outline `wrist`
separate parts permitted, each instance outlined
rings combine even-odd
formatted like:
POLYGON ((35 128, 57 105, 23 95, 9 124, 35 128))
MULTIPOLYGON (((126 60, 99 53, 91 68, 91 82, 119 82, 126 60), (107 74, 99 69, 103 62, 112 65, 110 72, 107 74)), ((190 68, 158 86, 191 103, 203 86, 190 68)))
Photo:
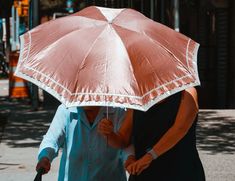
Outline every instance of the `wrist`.
POLYGON ((158 156, 154 150, 152 149, 148 151, 147 154, 149 154, 152 158, 152 160, 154 160, 158 158, 158 156))
POLYGON ((126 158, 129 159, 135 159, 135 156, 134 155, 130 155, 126 158))
POLYGON ((146 153, 146 157, 150 160, 154 160, 153 157, 150 153, 146 153))
POLYGON ((43 157, 38 161, 46 161, 50 162, 49 158, 47 157, 43 157))

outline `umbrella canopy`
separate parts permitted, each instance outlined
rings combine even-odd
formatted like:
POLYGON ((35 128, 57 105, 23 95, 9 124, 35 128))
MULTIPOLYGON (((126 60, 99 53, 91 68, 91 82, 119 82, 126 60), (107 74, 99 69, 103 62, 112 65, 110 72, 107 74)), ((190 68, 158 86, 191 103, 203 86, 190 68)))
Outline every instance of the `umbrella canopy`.
POLYGON ((68 107, 93 105, 100 106, 116 106, 136 109, 144 111, 148 110, 151 106, 172 94, 200 84, 197 69, 197 53, 199 44, 184 35, 177 32, 146 17, 142 14, 132 9, 114 9, 91 6, 69 16, 50 21, 35 28, 21 36, 21 47, 20 56, 16 72, 16 75, 32 82, 50 93, 68 107))

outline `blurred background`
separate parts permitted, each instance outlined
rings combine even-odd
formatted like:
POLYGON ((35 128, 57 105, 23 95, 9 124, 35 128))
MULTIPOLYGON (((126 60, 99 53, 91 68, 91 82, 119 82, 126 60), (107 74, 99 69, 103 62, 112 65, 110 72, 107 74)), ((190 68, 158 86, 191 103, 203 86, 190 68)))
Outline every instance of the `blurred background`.
MULTIPOLYGON (((34 85, 19 78, 13 76, 14 71, 18 60, 20 47, 19 36, 30 29, 49 20, 59 18, 71 14, 91 5, 115 8, 132 8, 137 10, 153 20, 164 24, 192 38, 200 44, 198 56, 198 67, 201 84, 198 88, 200 112, 199 114, 198 137, 198 146, 207 176, 207 180, 216 181, 234 181, 235 159, 235 55, 235 0, 30 0, 0 0, 0 173, 1 175, 0 180, 13 180, 17 175, 22 176, 27 180, 33 180, 34 170, 36 162, 37 149, 42 137, 49 125, 52 117, 59 102, 54 98, 34 85)), ((44 177, 49 180, 55 180, 57 174, 58 164, 57 160, 51 174, 44 177)))

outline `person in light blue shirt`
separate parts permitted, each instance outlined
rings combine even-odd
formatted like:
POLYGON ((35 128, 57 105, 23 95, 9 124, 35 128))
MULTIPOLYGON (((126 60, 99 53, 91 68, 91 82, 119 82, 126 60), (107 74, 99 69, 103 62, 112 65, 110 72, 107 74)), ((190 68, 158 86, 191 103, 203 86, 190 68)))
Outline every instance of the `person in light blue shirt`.
POLYGON ((98 133, 97 129, 97 125, 99 121, 105 118, 107 114, 109 120, 112 120, 114 130, 118 130, 125 116, 126 112, 124 109, 108 107, 108 112, 106 107, 79 107, 67 108, 63 105, 60 105, 57 110, 52 122, 40 145, 38 157, 39 162, 38 163, 36 169, 43 168, 46 174, 50 169, 50 164, 57 155, 60 148, 63 148, 59 172, 59 181, 126 181, 126 174, 123 165, 123 161, 129 155, 124 155, 122 151, 108 146, 107 142, 107 138, 98 133))

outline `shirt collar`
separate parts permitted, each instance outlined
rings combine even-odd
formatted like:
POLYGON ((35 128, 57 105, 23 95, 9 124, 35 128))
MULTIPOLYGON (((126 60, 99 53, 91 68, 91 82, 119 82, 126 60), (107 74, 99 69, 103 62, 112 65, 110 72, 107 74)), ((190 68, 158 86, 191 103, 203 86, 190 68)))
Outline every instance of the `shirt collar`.
POLYGON ((70 107, 68 108, 69 112, 76 113, 78 113, 78 111, 77 107, 70 107))

